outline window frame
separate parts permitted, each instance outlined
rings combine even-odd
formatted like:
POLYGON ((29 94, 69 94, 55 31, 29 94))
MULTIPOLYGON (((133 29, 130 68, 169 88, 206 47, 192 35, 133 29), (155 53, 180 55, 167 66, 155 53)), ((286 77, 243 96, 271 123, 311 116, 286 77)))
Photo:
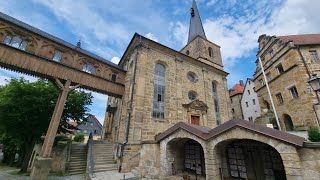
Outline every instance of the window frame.
POLYGON ((281 93, 280 92, 276 94, 275 94, 278 104, 278 105, 282 105, 284 103, 283 98, 281 93))
POLYGON ((295 99, 299 97, 299 94, 297 89, 295 85, 288 88, 288 89, 290 93, 292 98, 295 99))
POLYGON ((319 57, 317 51, 318 50, 309 50, 310 59, 312 64, 319 63, 319 57))
POLYGON ((285 72, 283 67, 281 63, 279 64, 275 67, 277 70, 279 75, 281 75, 285 72), (280 67, 281 67, 281 68, 280 69, 280 67))
POLYGON ((156 63, 154 67, 154 88, 153 105, 152 118, 162 120, 166 119, 165 118, 165 103, 166 83, 166 66, 160 63, 156 63), (160 94, 161 101, 159 101, 159 96, 160 94))

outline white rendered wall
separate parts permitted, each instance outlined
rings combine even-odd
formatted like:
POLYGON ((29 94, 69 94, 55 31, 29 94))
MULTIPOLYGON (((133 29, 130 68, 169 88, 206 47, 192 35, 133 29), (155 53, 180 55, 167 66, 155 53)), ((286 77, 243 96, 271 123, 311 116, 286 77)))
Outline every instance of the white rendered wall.
POLYGON ((250 118, 251 116, 254 123, 255 119, 261 115, 261 108, 260 108, 258 99, 257 94, 254 90, 254 84, 252 80, 247 79, 247 80, 244 91, 242 96, 241 103, 243 114, 244 119, 249 121, 249 116, 250 118), (253 103, 253 99, 255 99, 255 106, 253 103), (248 106, 247 108, 246 102, 248 102, 248 106), (249 95, 248 91, 249 89, 250 93, 249 95))

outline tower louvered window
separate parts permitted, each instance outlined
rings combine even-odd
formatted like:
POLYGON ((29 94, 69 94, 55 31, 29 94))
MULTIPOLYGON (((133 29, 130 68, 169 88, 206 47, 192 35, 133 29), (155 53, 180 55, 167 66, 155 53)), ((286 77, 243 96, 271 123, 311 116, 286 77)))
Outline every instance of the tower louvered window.
POLYGON ((165 69, 164 65, 160 64, 156 64, 155 68, 154 81, 154 98, 153 117, 156 118, 160 119, 164 119, 165 103, 165 69))

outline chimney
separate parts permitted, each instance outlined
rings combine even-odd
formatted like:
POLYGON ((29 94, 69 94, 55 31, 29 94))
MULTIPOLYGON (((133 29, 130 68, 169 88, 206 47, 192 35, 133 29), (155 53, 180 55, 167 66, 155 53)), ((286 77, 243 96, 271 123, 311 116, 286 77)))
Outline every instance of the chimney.
POLYGON ((240 80, 239 82, 241 86, 244 86, 244 84, 243 80, 240 80))

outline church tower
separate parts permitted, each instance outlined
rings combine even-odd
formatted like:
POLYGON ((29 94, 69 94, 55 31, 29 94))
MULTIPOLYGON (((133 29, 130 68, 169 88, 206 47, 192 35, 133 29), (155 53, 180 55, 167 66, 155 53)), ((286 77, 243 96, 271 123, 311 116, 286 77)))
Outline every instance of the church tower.
POLYGON ((190 22, 189 31, 188 42, 186 46, 181 50, 181 52, 198 60, 207 64, 223 70, 223 66, 221 57, 220 46, 219 46, 208 40, 205 34, 203 26, 197 6, 195 0, 193 0, 192 6, 190 10, 190 22))

